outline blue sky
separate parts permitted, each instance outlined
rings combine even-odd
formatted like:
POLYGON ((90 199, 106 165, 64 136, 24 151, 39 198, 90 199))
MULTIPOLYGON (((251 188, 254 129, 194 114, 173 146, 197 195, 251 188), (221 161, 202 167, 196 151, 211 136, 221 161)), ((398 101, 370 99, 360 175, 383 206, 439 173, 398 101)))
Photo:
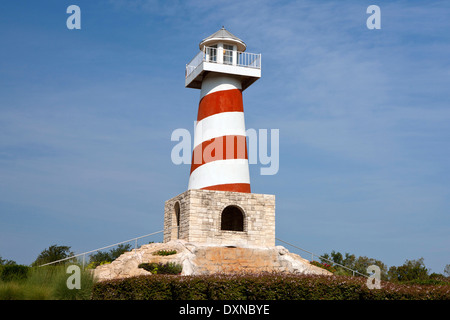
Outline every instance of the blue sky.
MULTIPOLYGON (((260 164, 250 165, 252 192, 276 194, 276 236, 318 254, 333 250, 376 258, 391 266, 422 257, 431 271, 442 273, 445 265, 450 263, 450 20, 450 4, 446 1, 197 1, 112 0, 108 1, 27 1, 1 1, 0 9, 0 257, 29 265, 42 250, 53 244, 72 246, 74 252, 83 252, 162 229, 164 201, 187 190, 190 165, 173 165, 170 156, 175 143, 170 140, 172 131, 180 127, 192 131, 198 105, 199 90, 184 88, 184 67, 197 54, 199 41, 224 26, 247 43, 247 52, 262 53, 262 78, 243 93, 247 129, 280 129, 280 167, 276 176, 259 175, 260 164), (381 7, 381 30, 370 30, 366 28, 367 8, 371 3, 381 7), (66 9, 71 3, 81 7, 81 30, 68 30, 66 9)), ((162 241, 161 236, 147 240, 162 241)))

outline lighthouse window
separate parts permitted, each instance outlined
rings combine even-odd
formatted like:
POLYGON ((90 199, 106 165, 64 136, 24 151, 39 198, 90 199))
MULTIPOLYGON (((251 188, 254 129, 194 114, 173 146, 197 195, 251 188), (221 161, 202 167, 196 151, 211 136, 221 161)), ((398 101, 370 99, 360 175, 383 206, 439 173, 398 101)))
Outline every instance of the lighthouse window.
POLYGON ((214 45, 210 47, 206 47, 206 53, 207 61, 212 62, 217 62, 217 45, 214 45))
POLYGON ((240 231, 244 231, 244 217, 243 213, 240 208, 239 208, 235 206, 228 206, 222 211, 221 220, 221 230, 240 231))
POLYGON ((180 206, 179 202, 176 202, 174 206, 174 214, 172 217, 173 221, 172 222, 173 232, 175 233, 176 231, 176 239, 179 239, 180 231, 180 206))
POLYGON ((233 46, 231 45, 224 44, 223 47, 224 50, 223 51, 224 55, 223 60, 225 64, 232 64, 233 56, 233 46))

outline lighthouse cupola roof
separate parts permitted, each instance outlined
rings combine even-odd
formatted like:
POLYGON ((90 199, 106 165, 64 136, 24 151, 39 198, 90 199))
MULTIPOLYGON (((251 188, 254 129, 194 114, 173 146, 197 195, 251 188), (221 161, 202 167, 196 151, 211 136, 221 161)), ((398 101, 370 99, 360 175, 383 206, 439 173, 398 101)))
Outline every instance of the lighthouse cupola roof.
POLYGON ((211 46, 219 42, 233 44, 237 46, 237 50, 243 52, 246 50, 246 44, 240 39, 231 33, 223 27, 222 28, 213 34, 202 40, 199 45, 200 50, 203 51, 204 46, 211 46))
POLYGON ((185 77, 185 86, 190 88, 201 89, 203 81, 206 75, 213 73, 223 75, 231 75, 235 78, 238 78, 241 83, 241 90, 243 91, 254 82, 261 77, 261 54, 245 52, 246 48, 246 44, 223 27, 221 29, 204 39, 199 43, 200 51, 196 54, 186 66, 185 77))

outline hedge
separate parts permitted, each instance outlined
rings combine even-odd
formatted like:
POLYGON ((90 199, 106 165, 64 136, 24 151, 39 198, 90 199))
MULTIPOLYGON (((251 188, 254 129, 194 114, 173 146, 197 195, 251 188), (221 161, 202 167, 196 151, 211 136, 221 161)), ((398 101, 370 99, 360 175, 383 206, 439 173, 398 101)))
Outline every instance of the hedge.
POLYGON ((5 266, 0 266, 0 280, 3 281, 23 280, 27 278, 30 267, 23 265, 3 265, 5 266))
POLYGON ((102 281, 95 284, 91 298, 95 300, 450 300, 450 286, 410 285, 395 284, 381 281, 381 289, 369 289, 366 284, 366 278, 357 277, 337 276, 280 274, 267 274, 187 276, 157 275, 141 276, 121 279, 102 281))

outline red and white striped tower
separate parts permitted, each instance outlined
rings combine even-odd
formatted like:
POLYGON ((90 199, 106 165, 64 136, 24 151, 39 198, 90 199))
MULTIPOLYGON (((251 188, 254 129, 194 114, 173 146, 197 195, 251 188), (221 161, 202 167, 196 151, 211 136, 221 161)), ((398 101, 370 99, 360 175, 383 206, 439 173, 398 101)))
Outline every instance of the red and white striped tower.
POLYGON ((224 28, 218 31, 200 42, 200 51, 186 67, 186 87, 201 89, 197 120, 195 127, 191 169, 188 189, 199 189, 251 193, 248 161, 242 92, 261 76, 261 55, 244 52, 246 48, 245 43, 224 28))

